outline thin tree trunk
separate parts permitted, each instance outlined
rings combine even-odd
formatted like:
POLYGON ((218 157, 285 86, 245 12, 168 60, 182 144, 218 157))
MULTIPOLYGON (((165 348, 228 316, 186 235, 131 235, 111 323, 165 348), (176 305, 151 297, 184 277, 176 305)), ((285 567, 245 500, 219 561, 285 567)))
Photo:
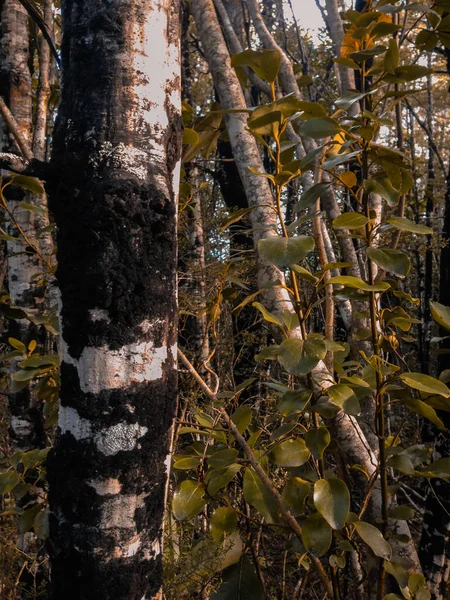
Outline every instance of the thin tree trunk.
POLYGON ((177 386, 176 365, 176 219, 182 122, 180 115, 179 3, 175 0, 121 0, 107 5, 99 0, 62 0, 62 95, 54 141, 52 164, 59 177, 50 190, 50 199, 58 227, 58 279, 61 292, 61 406, 55 447, 48 461, 52 595, 53 600, 153 600, 162 598, 162 532, 177 386))

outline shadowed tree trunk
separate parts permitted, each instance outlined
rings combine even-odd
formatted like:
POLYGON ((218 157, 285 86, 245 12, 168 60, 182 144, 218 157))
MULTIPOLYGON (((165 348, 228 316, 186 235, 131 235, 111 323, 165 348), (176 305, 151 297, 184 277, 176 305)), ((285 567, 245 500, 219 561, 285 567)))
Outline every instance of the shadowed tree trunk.
POLYGON ((61 292, 61 402, 57 438, 48 466, 50 490, 50 545, 53 600, 153 600, 162 598, 162 532, 174 413, 176 406, 176 206, 182 126, 180 114, 179 6, 178 0, 62 0, 62 96, 56 128, 52 164, 60 179, 50 187, 50 200, 58 228, 58 279, 61 292))

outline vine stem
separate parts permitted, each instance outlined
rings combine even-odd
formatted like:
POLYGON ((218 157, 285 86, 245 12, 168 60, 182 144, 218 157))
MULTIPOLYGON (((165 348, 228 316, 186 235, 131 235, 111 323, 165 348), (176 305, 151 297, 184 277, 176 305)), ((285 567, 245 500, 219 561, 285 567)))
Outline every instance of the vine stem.
MULTIPOLYGON (((381 372, 381 359, 378 341, 378 317, 376 292, 372 291, 369 294, 369 307, 372 345, 376 363, 375 367, 376 377, 376 393, 375 397, 376 409, 375 425, 379 444, 379 474, 381 487, 382 513, 382 534, 386 534, 388 519, 388 489, 385 444, 385 410, 384 399, 382 391, 383 379, 381 372)), ((372 234, 370 203, 370 194, 364 189, 362 199, 367 219, 366 232, 367 244, 370 245, 372 234)), ((384 561, 381 560, 378 582, 377 595, 377 600, 382 600, 384 596, 386 571, 384 561)), ((362 154, 362 173, 363 181, 369 178, 368 153, 368 145, 365 143, 362 154)), ((373 263, 368 256, 368 277, 369 283, 372 287, 375 282, 373 263)), ((365 62, 362 63, 361 74, 362 90, 365 90, 365 62)), ((364 114, 366 98, 362 98, 362 113, 364 114)), ((365 118, 362 125, 366 126, 365 118)))
MULTIPOLYGON (((281 496, 266 473, 257 460, 251 448, 243 436, 239 431, 227 413, 224 408, 220 408, 220 417, 229 429, 246 456, 249 462, 261 480, 270 495, 276 504, 279 511, 294 534, 301 540, 302 532, 302 528, 292 514, 286 507, 283 502, 281 496)), ((215 403, 218 399, 217 396, 209 387, 182 351, 178 348, 178 357, 203 390, 208 398, 215 403)), ((318 558, 311 556, 311 562, 327 593, 330 598, 334 598, 333 587, 322 564, 318 558)))

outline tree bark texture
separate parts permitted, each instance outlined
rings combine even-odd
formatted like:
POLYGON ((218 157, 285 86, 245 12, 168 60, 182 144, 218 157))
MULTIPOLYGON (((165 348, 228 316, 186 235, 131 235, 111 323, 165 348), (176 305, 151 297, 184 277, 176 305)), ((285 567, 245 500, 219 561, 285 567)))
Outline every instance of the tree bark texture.
POLYGON ((60 179, 50 190, 50 200, 58 228, 58 279, 61 292, 61 402, 57 438, 48 466, 50 490, 50 544, 53 600, 144 600, 161 598, 162 568, 162 532, 177 386, 176 367, 176 222, 182 123, 180 113, 179 0, 62 0, 62 95, 55 133, 52 163, 60 179))

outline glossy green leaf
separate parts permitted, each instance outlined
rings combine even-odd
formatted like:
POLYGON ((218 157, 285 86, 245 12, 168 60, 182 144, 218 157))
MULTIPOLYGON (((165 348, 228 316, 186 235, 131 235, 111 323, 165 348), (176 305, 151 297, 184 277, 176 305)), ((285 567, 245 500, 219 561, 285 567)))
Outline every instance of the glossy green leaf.
POLYGON ((251 467, 247 467, 244 474, 243 489, 243 493, 245 500, 262 514, 268 523, 272 523, 278 521, 278 510, 274 500, 255 471, 251 467))
POLYGON ((368 218, 364 215, 360 213, 354 212, 348 212, 342 214, 333 220, 332 225, 334 229, 356 229, 362 227, 368 223, 368 218))
POLYGON ((315 367, 326 355, 327 350, 325 342, 319 339, 311 339, 303 340, 291 338, 283 341, 279 348, 278 355, 278 359, 280 363, 289 373, 297 375, 305 375, 311 372, 315 367))
POLYGON ((210 521, 210 529, 212 537, 219 543, 223 541, 226 534, 231 533, 237 529, 238 516, 235 510, 231 507, 218 507, 211 516, 210 521))
POLYGON ((199 466, 200 462, 200 457, 184 457, 186 458, 181 458, 174 463, 173 468, 175 469, 182 470, 186 470, 195 469, 199 466))
POLYGON ((24 343, 19 340, 15 338, 11 337, 8 338, 8 343, 14 348, 22 352, 26 352, 26 347, 24 343))
POLYGON ((300 199, 294 206, 294 212, 298 212, 314 205, 319 197, 330 187, 331 183, 329 182, 322 182, 313 185, 303 193, 300 199))
POLYGON ((430 302, 430 307, 433 318, 440 326, 449 331, 450 331, 450 307, 444 305, 437 302, 430 302))
POLYGON ((280 401, 279 405, 279 409, 282 415, 285 417, 289 416, 303 412, 309 401, 313 392, 296 390, 291 390, 285 393, 280 401))
POLYGON ((260 240, 258 244, 258 250, 261 258, 270 262, 281 268, 285 268, 301 261, 314 249, 314 239, 310 236, 306 236, 302 235, 291 238, 275 237, 271 237, 260 240))
POLYGON ((321 426, 321 427, 308 430, 305 436, 305 442, 307 447, 311 452, 315 459, 321 459, 325 450, 331 441, 331 437, 329 431, 325 426, 321 426))
POLYGON ((420 400, 414 399, 410 399, 408 400, 403 400, 403 403, 413 412, 419 414, 434 424, 439 429, 443 431, 447 428, 439 417, 434 409, 424 402, 420 400))
POLYGON ((195 480, 184 480, 177 488, 174 493, 172 505, 173 514, 177 520, 182 521, 190 518, 196 515, 202 510, 206 503, 204 499, 205 492, 204 485, 195 480))
POLYGON ((312 490, 312 485, 299 477, 291 477, 288 481, 283 489, 282 498, 284 504, 291 512, 295 516, 303 515, 305 511, 305 501, 307 497, 312 490))
POLYGON ((0 495, 6 494, 12 491, 16 485, 20 482, 20 477, 16 471, 9 471, 4 473, 0 473, 0 495))
POLYGON ((305 520, 302 525, 302 540, 306 549, 311 552, 314 556, 319 557, 327 553, 331 545, 332 539, 332 529, 320 513, 314 513, 305 520))
POLYGON ((394 468, 403 473, 409 475, 414 475, 414 466, 409 457, 405 455, 400 454, 400 455, 393 456, 387 461, 387 465, 394 468))
POLYGON ((237 449, 225 449, 214 452, 208 459, 208 466, 215 468, 223 468, 228 466, 234 463, 239 453, 237 449))
POLYGON ((375 555, 386 560, 390 560, 392 555, 392 551, 390 546, 383 536, 379 529, 368 523, 361 521, 357 521, 354 525, 359 535, 367 545, 371 548, 375 555))
POLYGON ((314 485, 314 503, 315 507, 332 528, 337 530, 343 528, 347 520, 348 513, 350 509, 350 495, 346 484, 341 480, 337 478, 330 478, 328 479, 319 479, 314 485))
POLYGON ((255 572, 255 571, 248 558, 244 555, 239 562, 225 569, 222 578, 222 582, 217 592, 210 596, 210 600, 265 600, 265 595, 261 583, 255 572))
POLYGON ((390 224, 394 227, 399 230, 414 233, 420 235, 432 235, 433 231, 431 228, 423 225, 417 224, 410 220, 404 217, 392 217, 386 220, 390 224))
POLYGON ((187 144, 191 145, 196 144, 198 143, 200 138, 198 134, 195 130, 191 128, 185 127, 183 133, 183 144, 187 144))
POLYGON ((270 83, 274 82, 278 74, 281 63, 281 53, 277 50, 267 50, 257 51, 248 49, 238 54, 231 55, 231 67, 242 66, 248 66, 262 79, 270 83))
POLYGON ((35 194, 39 194, 40 195, 46 193, 40 181, 33 177, 22 175, 15 175, 11 181, 12 184, 17 185, 35 194))
POLYGON ((271 452, 269 456, 270 460, 276 465, 286 467, 297 467, 306 463, 310 456, 310 452, 306 445, 304 440, 300 438, 293 438, 285 441, 275 447, 271 452))
POLYGON ((399 376, 405 384, 414 389, 430 394, 436 394, 448 398, 450 397, 450 389, 442 382, 431 376, 419 373, 404 373, 399 376))
POLYGON ((318 139, 333 136, 342 131, 343 129, 337 121, 329 117, 322 117, 318 118, 313 118, 301 124, 299 128, 299 133, 303 136, 318 139))
POLYGON ((283 328, 283 324, 277 316, 267 310, 261 303, 257 302, 253 302, 252 305, 255 308, 261 313, 265 321, 275 324, 281 328, 283 328))
POLYGON ((252 412, 250 407, 246 405, 240 405, 237 409, 231 416, 231 420, 236 426, 238 430, 241 435, 247 429, 251 422, 252 418, 252 412))
POLYGON ((382 281, 371 285, 359 278, 352 276, 339 276, 333 277, 328 282, 334 285, 343 285, 348 287, 365 291, 378 292, 382 292, 387 290, 391 286, 386 282, 382 281))
POLYGON ((414 518, 415 514, 414 510, 408 506, 402 505, 397 506, 389 508, 388 514, 389 518, 397 520, 408 520, 414 518))
POLYGON ((395 69, 399 66, 399 51, 397 42, 394 38, 389 41, 389 46, 384 58, 384 69, 386 73, 395 73, 395 69))
POLYGON ((335 404, 341 407, 346 414, 356 416, 360 414, 361 410, 359 401, 354 391, 350 386, 341 383, 332 386, 327 389, 328 394, 335 404))
POLYGON ((237 473, 241 470, 242 466, 236 463, 224 468, 216 468, 208 469, 205 482, 207 487, 208 494, 213 496, 221 489, 228 485, 237 473))
POLYGON ((33 528, 36 535, 40 540, 46 540, 49 535, 49 508, 44 509, 39 511, 34 519, 33 528))
POLYGON ((386 247, 369 247, 366 252, 369 259, 376 263, 381 268, 402 278, 407 276, 411 266, 411 262, 409 256, 403 251, 386 247))

